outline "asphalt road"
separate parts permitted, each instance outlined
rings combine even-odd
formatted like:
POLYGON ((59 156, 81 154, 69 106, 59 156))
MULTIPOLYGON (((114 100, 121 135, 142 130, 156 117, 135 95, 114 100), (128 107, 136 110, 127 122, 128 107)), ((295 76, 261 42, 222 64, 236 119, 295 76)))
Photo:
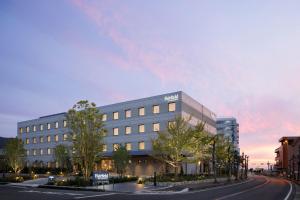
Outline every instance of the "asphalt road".
POLYGON ((287 180, 265 177, 254 177, 244 182, 212 188, 205 189, 197 191, 184 192, 180 193, 176 192, 166 192, 168 193, 156 192, 142 193, 136 194, 132 193, 102 192, 82 191, 60 190, 36 188, 30 188, 7 186, 0 186, 0 200, 12 200, 16 199, 29 200, 38 200, 42 199, 49 200, 78 199, 87 199, 93 200, 97 199, 114 200, 118 200, 122 199, 127 200, 161 200, 166 199, 179 200, 185 199, 189 200, 202 199, 208 200, 212 199, 217 200, 231 200, 229 199, 240 200, 286 200, 289 193, 291 194, 288 199, 292 199, 291 185, 287 180))

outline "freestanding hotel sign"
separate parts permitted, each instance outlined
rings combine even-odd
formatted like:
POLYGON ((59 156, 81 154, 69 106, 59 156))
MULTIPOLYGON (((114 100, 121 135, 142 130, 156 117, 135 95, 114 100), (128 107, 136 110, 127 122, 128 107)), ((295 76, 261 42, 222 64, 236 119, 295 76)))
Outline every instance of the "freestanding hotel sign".
POLYGON ((94 171, 93 174, 93 183, 94 185, 98 185, 99 183, 103 184, 105 183, 109 183, 109 172, 105 171, 94 171))
POLYGON ((177 101, 178 99, 178 94, 174 94, 174 95, 165 96, 164 99, 164 101, 170 102, 171 101, 177 101))

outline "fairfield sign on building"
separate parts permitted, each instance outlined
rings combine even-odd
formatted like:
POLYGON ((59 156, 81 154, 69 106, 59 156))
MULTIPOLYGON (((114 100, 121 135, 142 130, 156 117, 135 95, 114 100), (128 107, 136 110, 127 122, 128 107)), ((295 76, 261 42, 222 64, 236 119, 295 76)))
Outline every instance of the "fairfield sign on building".
POLYGON ((174 95, 165 96, 164 99, 164 101, 170 102, 171 101, 177 101, 178 99, 178 94, 174 94, 174 95))

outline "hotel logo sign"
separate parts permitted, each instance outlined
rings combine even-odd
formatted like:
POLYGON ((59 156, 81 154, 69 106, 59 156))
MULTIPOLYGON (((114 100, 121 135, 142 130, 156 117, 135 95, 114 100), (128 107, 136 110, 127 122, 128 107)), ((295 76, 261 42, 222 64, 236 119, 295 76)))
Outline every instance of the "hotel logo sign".
POLYGON ((174 94, 174 95, 165 96, 164 99, 164 101, 170 102, 171 101, 177 101, 178 99, 178 94, 174 94))

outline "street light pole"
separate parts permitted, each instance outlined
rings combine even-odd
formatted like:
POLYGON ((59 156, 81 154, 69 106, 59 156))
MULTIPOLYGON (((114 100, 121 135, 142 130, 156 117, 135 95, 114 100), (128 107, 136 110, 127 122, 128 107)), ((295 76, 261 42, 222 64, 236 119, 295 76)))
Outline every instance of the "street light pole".
POLYGON ((212 142, 213 150, 212 154, 213 166, 214 179, 214 183, 217 183, 216 172, 216 157, 215 159, 216 155, 214 154, 216 154, 215 150, 216 152, 215 147, 216 143, 215 138, 217 136, 214 136, 213 139, 213 144, 212 142))

